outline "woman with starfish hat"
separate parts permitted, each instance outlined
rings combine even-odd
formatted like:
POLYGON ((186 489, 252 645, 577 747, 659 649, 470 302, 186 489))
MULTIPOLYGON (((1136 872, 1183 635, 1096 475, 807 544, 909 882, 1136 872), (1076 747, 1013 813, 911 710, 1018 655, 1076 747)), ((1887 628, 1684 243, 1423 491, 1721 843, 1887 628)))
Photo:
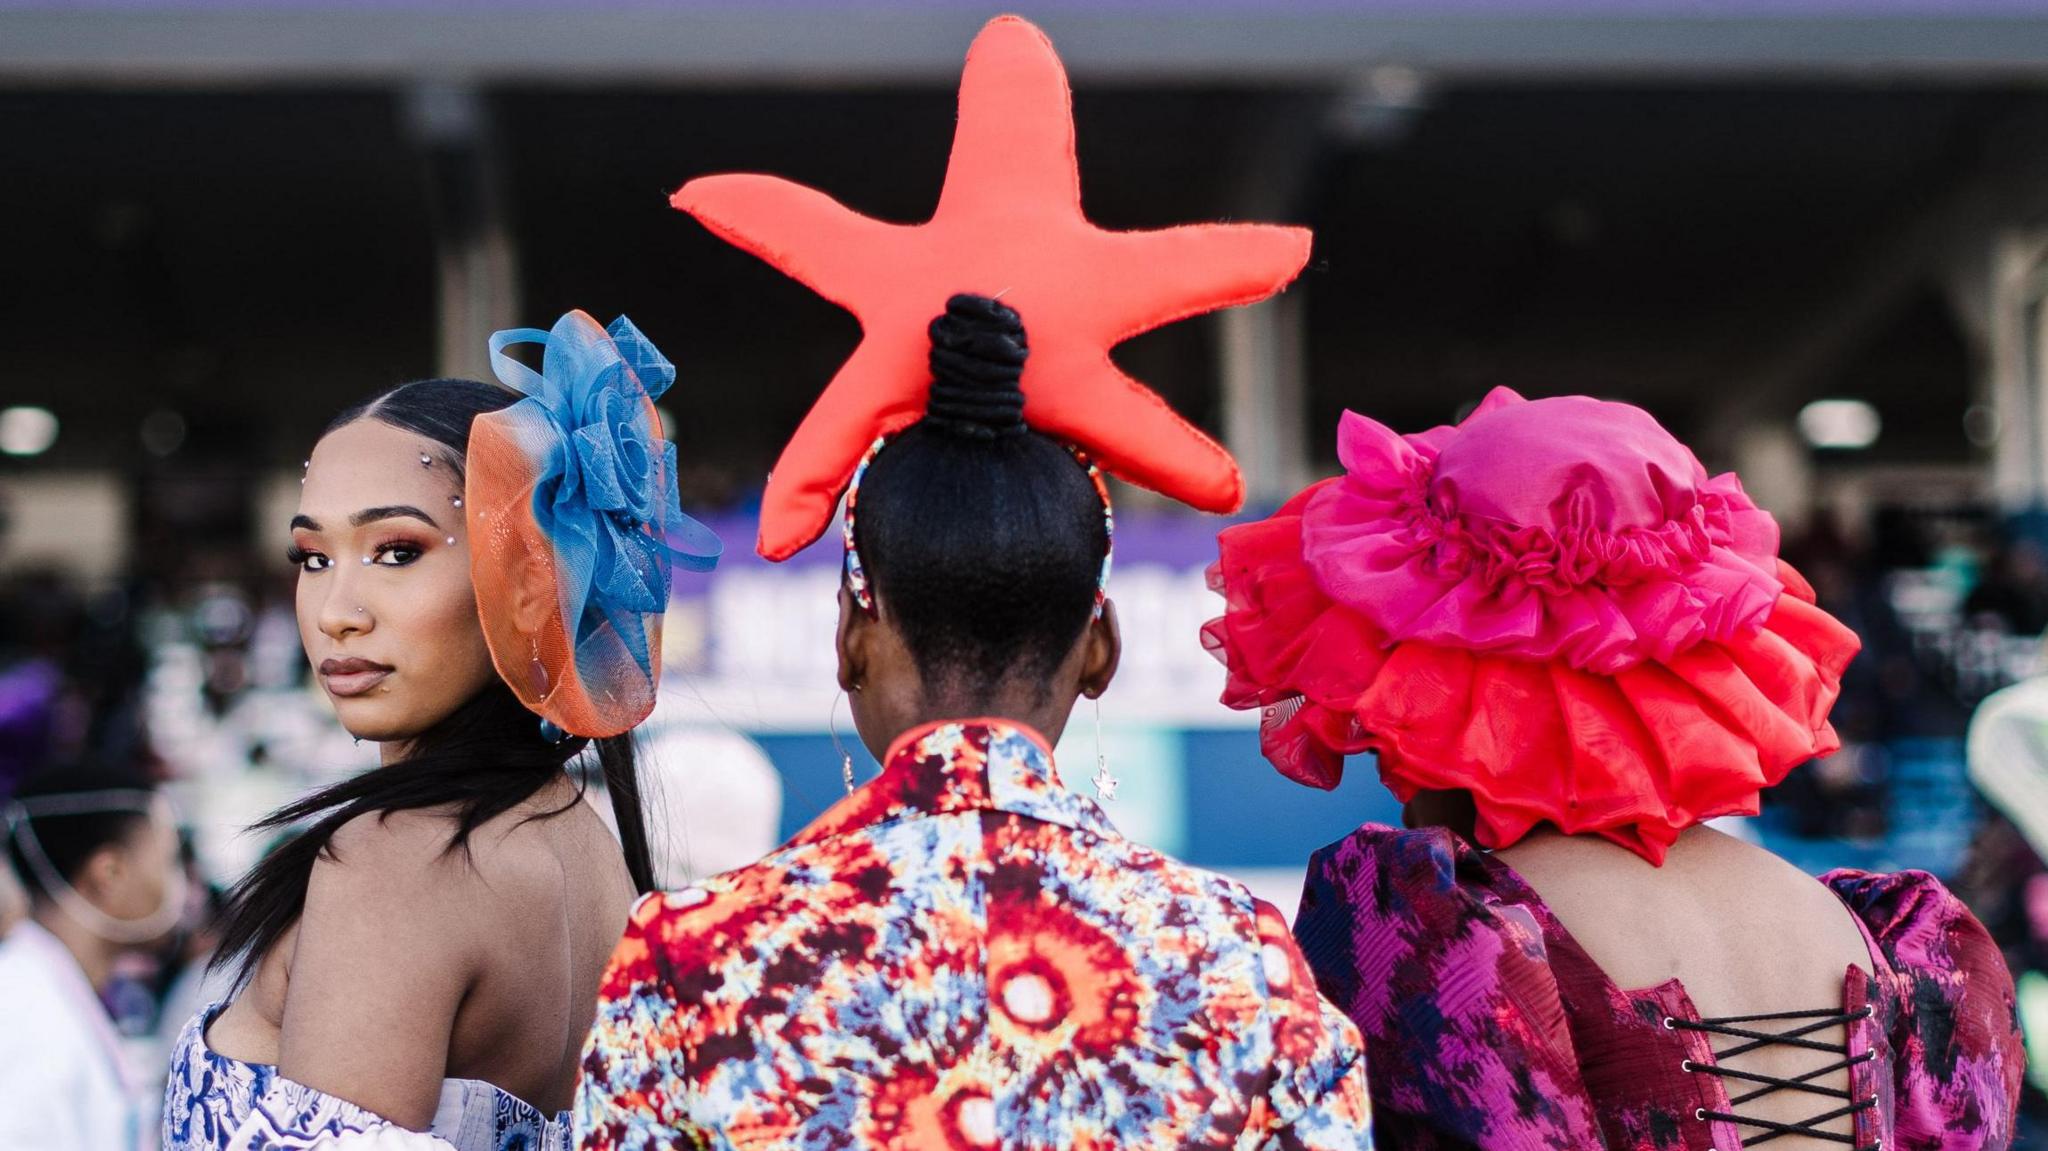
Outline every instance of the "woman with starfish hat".
POLYGON ((1113 235, 1080 214, 1067 86, 1048 41, 1025 21, 1002 17, 986 27, 969 53, 951 165, 936 217, 915 228, 869 222, 807 190, 763 176, 693 180, 674 200, 717 233, 766 258, 859 315, 865 338, 785 451, 767 486, 759 550, 782 559, 824 533, 845 493, 837 669, 859 732, 884 768, 836 806, 769 858, 683 891, 642 899, 606 976, 574 1117, 581 1147, 1370 1147, 1365 1071, 1353 1028, 1318 997, 1281 916, 1240 887, 1124 840, 1095 801, 1067 789, 1050 753, 1079 697, 1097 697, 1115 675, 1120 649, 1114 606, 1104 597, 1112 530, 1100 467, 1206 508, 1234 507, 1241 487, 1228 455, 1109 364, 1111 343, 1172 319, 1265 296, 1288 282, 1306 259, 1307 234, 1277 227, 1220 226, 1113 235))

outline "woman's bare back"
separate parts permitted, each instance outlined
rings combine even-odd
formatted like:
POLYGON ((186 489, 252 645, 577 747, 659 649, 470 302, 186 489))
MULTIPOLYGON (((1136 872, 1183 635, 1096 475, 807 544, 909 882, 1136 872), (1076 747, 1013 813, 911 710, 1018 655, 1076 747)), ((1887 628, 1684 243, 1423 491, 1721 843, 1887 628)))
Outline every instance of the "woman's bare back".
MULTIPOLYGON (((1845 976, 1850 966, 1871 970, 1869 948, 1851 913, 1824 885, 1765 850, 1702 826, 1683 832, 1660 867, 1597 837, 1540 833, 1495 854, 1523 878, 1614 984, 1626 990, 1646 989, 1676 979, 1704 1019, 1842 1008, 1845 976)), ((1744 1071, 1785 1078, 1803 1075, 1832 1061, 1826 1053, 1771 1045, 1727 1064, 1744 1071)), ((1833 1109, 1838 1103, 1799 1091, 1777 1091, 1744 1105, 1741 1113, 1790 1124, 1833 1109)), ((1773 1142, 1787 1149, 1832 1145, 1802 1136, 1788 1136, 1773 1142)), ((1824 1043, 1841 1044, 1844 1029, 1836 1025, 1806 1036, 1824 1043)), ((1814 1079, 1816 1086, 1847 1088, 1846 1072, 1814 1079)), ((1739 1041, 1714 1036, 1711 1046, 1724 1051, 1739 1041)), ((1847 1119, 1824 1125, 1823 1130, 1847 1132, 1847 1119)), ((1731 1094, 1740 1094, 1751 1085, 1730 1081, 1731 1094)))
POLYGON ((318 863, 302 918, 264 958, 248 988, 211 1026, 208 1045, 230 1059, 278 1065, 282 1073, 411 1126, 424 1127, 444 1077, 486 1081, 550 1114, 567 1107, 573 1096, 580 1046, 592 1020, 601 973, 624 926, 635 893, 615 838, 566 777, 471 834, 469 857, 441 852, 453 825, 439 813, 411 812, 354 820, 334 835, 334 855, 318 863))

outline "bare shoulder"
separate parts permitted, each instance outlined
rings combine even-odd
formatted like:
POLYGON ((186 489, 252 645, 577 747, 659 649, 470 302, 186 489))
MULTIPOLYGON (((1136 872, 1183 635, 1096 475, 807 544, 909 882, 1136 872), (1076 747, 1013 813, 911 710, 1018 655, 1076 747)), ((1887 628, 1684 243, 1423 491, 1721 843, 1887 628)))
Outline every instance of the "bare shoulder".
POLYGON ((471 836, 471 851, 492 887, 508 895, 524 892, 534 896, 559 897, 566 883, 582 889, 592 880, 602 881, 615 878, 629 894, 631 887, 616 838, 588 799, 565 779, 480 825, 471 836))
POLYGON ((1685 831, 1660 867, 1597 838, 1539 835, 1498 855, 1536 890, 1550 911, 1619 985, 1646 988, 1669 978, 1680 978, 1698 999, 1747 999, 1718 989, 1751 986, 1779 988, 1803 1002, 1827 994, 1849 962, 1868 964, 1868 954, 1851 913, 1823 883, 1764 849, 1701 826, 1685 831), (1777 946, 1757 947, 1757 940, 1774 940, 1777 946))
POLYGON ((451 813, 436 809, 425 810, 365 813, 350 820, 333 833, 313 869, 313 886, 330 894, 358 898, 404 898, 420 894, 418 884, 435 885, 460 876, 460 853, 451 849, 457 825, 451 813))
POLYGON ((1687 841, 1694 855, 1685 862, 1712 880, 1714 887, 1729 904, 1743 908, 1747 917, 1763 920, 1763 924, 1811 934, 1859 954, 1866 950, 1850 911, 1826 884, 1761 846, 1703 828, 1695 841, 1687 841))
MULTIPOLYGON (((337 828, 311 870, 302 919, 312 940, 329 937, 328 925, 337 922, 381 926, 385 937, 412 935, 407 926, 449 922, 450 913, 471 903, 477 878, 459 848, 450 850, 457 825, 450 814, 435 810, 366 813, 337 828)), ((456 942, 452 934, 424 932, 423 938, 456 942)))

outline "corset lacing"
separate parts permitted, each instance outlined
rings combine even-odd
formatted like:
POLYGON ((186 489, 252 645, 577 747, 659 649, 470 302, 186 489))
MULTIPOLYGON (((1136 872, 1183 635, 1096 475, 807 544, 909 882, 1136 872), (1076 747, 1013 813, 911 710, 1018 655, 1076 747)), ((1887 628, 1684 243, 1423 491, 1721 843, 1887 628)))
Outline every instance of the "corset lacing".
POLYGON ((1791 1124, 1703 1108, 1695 1111, 1696 1120, 1718 1120, 1760 1130, 1742 1141, 1742 1146, 1751 1147, 1793 1134, 1851 1146, 1857 1151, 1883 1151, 1883 1140, 1858 1147, 1853 1135, 1818 1130, 1822 1124, 1872 1108, 1877 1104, 1875 1096, 1858 1100, 1850 1090, 1816 1086, 1810 1080, 1855 1067, 1875 1057, 1874 1051, 1852 1056, 1849 1050, 1847 1026, 1871 1016, 1869 1007, 1854 1012, 1826 1011, 1798 1011, 1689 1021, 1668 1016, 1663 1023, 1667 1029, 1693 1031, 1747 1041, 1715 1053, 1716 1065, 1701 1065, 1685 1059, 1681 1065, 1685 1071, 1762 1085, 1730 1100, 1731 1109, 1782 1090, 1793 1090, 1842 1101, 1845 1105, 1791 1124), (1769 1046, 1797 1047, 1839 1056, 1840 1060, 1792 1078, 1780 1078, 1717 1065, 1723 1061, 1769 1046), (1845 1027, 1843 1043, 1831 1044, 1804 1037, 1833 1026, 1845 1027), (1741 1025, 1770 1022, 1799 1023, 1782 1032, 1764 1032, 1741 1025))

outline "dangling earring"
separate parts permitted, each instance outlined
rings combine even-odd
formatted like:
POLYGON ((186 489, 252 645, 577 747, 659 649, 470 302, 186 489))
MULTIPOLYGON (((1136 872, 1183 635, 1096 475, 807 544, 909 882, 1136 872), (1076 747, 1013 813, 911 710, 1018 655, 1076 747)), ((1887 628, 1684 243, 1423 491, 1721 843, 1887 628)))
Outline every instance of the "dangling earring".
POLYGON ((1100 701, 1098 697, 1093 700, 1096 749, 1096 771, 1091 781, 1099 797, 1105 801, 1114 801, 1120 781, 1110 773, 1102 744, 1100 717, 1100 701))
POLYGON ((846 694, 842 691, 835 694, 828 716, 828 728, 832 741, 842 760, 842 777, 846 791, 850 794, 855 791, 856 787, 851 757, 841 742, 836 726, 836 713, 841 699, 846 694))
POLYGON ((542 661, 538 646, 537 636, 529 635, 530 658, 528 668, 529 688, 539 699, 546 699, 551 691, 552 683, 546 664, 542 661))

